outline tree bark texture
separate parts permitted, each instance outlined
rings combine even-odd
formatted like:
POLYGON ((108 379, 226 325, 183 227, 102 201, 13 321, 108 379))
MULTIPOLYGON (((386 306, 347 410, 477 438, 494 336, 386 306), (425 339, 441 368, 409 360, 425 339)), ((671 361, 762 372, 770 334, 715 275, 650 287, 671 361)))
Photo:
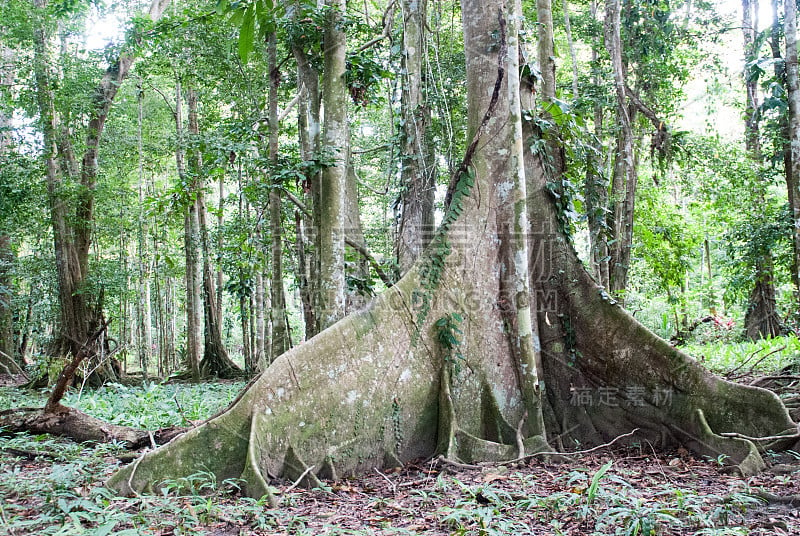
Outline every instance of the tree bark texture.
POLYGON ((434 231, 434 199, 437 170, 430 132, 431 112, 426 100, 426 85, 424 79, 425 61, 427 57, 427 0, 404 0, 402 8, 403 26, 403 46, 401 60, 402 84, 401 104, 402 126, 402 142, 400 159, 401 171, 401 203, 396 244, 396 248, 400 274, 405 273, 419 256, 430 241, 434 231))
POLYGON ((323 169, 320 184, 318 242, 319 268, 318 305, 316 309, 320 328, 327 328, 344 316, 346 303, 345 266, 344 261, 346 230, 346 207, 348 139, 348 92, 345 78, 346 56, 346 36, 341 24, 346 8, 344 0, 328 0, 329 13, 324 32, 324 56, 323 103, 324 108, 323 145, 331 162, 323 169))
POLYGON ((800 76, 798 72, 797 31, 797 9, 795 4, 791 2, 785 2, 784 29, 786 50, 785 71, 788 105, 789 110, 788 114, 787 137, 788 150, 786 154, 786 177, 788 196, 792 218, 792 238, 793 250, 792 279, 795 286, 796 298, 795 310, 800 310, 800 76))
POLYGON ((606 21, 605 25, 606 47, 611 59, 616 99, 617 131, 617 140, 611 189, 612 219, 611 231, 613 244, 610 248, 609 284, 612 294, 623 300, 627 284, 633 235, 633 224, 635 193, 637 180, 634 144, 632 125, 634 109, 628 103, 621 37, 621 5, 619 0, 606 0, 606 21))
MULTIPOLYGON (((289 339, 283 279, 283 223, 281 201, 281 183, 273 178, 269 196, 269 203, 271 247, 271 308, 272 330, 271 346, 269 362, 289 349, 289 339)), ((272 174, 277 175, 279 145, 278 90, 280 79, 277 63, 277 45, 276 36, 273 32, 269 38, 268 58, 270 83, 269 96, 269 157, 272 164, 272 174)))

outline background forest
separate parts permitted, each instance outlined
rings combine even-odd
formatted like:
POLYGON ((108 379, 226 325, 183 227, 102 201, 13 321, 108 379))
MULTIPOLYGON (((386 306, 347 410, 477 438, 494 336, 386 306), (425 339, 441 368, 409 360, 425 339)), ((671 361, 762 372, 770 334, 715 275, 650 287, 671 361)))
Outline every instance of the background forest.
POLYGON ((778 426, 798 420, 800 269, 800 104, 794 3, 629 0, 537 2, 506 2, 399 0, 215 0, 6 0, 0 7, 0 263, 0 492, 0 526, 14 534, 337 533, 524 534, 685 534, 788 534, 797 528, 797 451, 771 447, 796 436, 778 426), (534 229, 521 241, 505 201, 480 205, 487 186, 503 200, 525 183, 503 182, 511 158, 480 169, 513 121, 530 134, 514 158, 532 154, 534 164, 513 209, 531 211, 534 229), (501 408, 498 385, 466 381, 480 357, 500 366, 501 356, 520 367, 518 406, 501 408), (462 283, 444 263, 456 248, 478 268, 514 265, 498 281, 464 284, 463 294, 445 292, 462 283), (515 331, 533 349, 532 316, 544 334, 532 354, 551 349, 548 381, 537 380, 536 364, 493 345, 515 331), (719 441, 746 441, 762 465, 740 477, 719 472, 727 464, 744 467, 726 447, 703 451, 696 423, 719 441), (476 295, 491 296, 516 276, 533 295, 507 317, 507 302, 467 304, 476 295), (481 248, 468 224, 489 206, 498 211, 496 243, 481 248), (713 379, 623 315, 619 303, 641 323, 739 386, 713 379), (656 379, 654 414, 638 399, 581 403, 575 393, 646 393, 656 379), (608 455, 597 450, 636 433, 646 422, 680 448, 658 453, 644 432, 608 455), (305 343, 393 285, 405 309, 400 315, 389 300, 305 343), (469 436, 516 453, 465 461, 469 436), (594 416, 592 436, 570 435, 571 412, 594 416), (155 447, 188 430, 175 441, 116 471, 117 462, 135 458, 124 450, 155 447), (530 417, 525 402, 541 404, 543 392, 562 407, 530 417), (552 465, 545 438, 582 468, 552 465), (499 99, 514 119, 504 123, 491 115, 503 82, 510 90, 499 99), (162 472, 158 459, 171 449, 188 462, 162 472), (336 478, 367 462, 375 473, 345 482, 336 478), (466 298, 464 303, 431 305, 433 292, 466 298), (224 464, 237 465, 246 442, 247 462, 228 480, 224 464), (138 496, 137 491, 158 480, 162 496, 138 496), (497 79, 477 101, 474 82, 497 79), (426 353, 411 351, 421 336, 430 339, 426 353), (263 397, 296 397, 262 408, 263 397), (341 355, 365 357, 353 371, 341 355), (491 102, 482 122, 474 102, 491 102), (229 410, 215 421, 203 421, 230 402, 229 410), (315 462, 321 443, 335 453, 315 462), (498 8, 497 21, 482 12, 487 4, 498 8), (270 368, 242 394, 243 382, 270 368), (504 329, 481 339, 483 325, 504 329), (41 432, 62 433, 82 443, 57 439, 41 432), (630 423, 616 417, 643 411, 630 423))
MULTIPOLYGON (((344 277, 348 311, 395 281, 420 251, 440 215, 448 179, 463 153, 465 122, 461 25, 458 3, 350 2, 346 21, 346 126, 342 133, 346 155, 346 250, 343 264, 327 257, 324 233, 328 211, 316 185, 336 164, 320 139, 319 110, 330 106, 321 41, 326 28, 326 7, 300 2, 277 6, 266 0, 250 4, 164 2, 157 22, 142 16, 144 2, 11 1, 1 7, 3 167, 0 171, 0 349, 4 366, 29 365, 41 372, 60 369, 54 362, 78 338, 64 327, 78 321, 101 327, 102 348, 121 363, 121 370, 100 366, 94 371, 112 379, 122 372, 162 376, 182 372, 196 375, 254 373, 340 316, 319 297, 327 279, 344 277), (414 55, 402 54, 403 39, 417 39, 414 55)), ((744 16, 731 3, 632 1, 623 3, 620 43, 608 39, 607 6, 565 2, 553 6, 558 96, 539 128, 561 138, 567 164, 557 201, 580 255, 601 281, 640 321, 664 337, 686 343, 692 336, 733 339, 780 335, 794 330, 797 305, 788 129, 788 106, 781 7, 747 2, 744 16)), ((536 29, 535 6, 527 4, 526 32, 536 29)), ((526 76, 538 77, 536 60, 527 58, 526 76)))
MULTIPOLYGON (((325 5, 167 2, 157 22, 140 16, 144 2, 32 2, 13 0, 1 7, 3 167, 0 171, 0 349, 4 366, 30 365, 45 373, 76 337, 63 328, 82 315, 102 331, 104 352, 121 362, 121 372, 106 367, 105 377, 134 372, 161 377, 178 372, 225 375, 262 370, 277 355, 330 324, 321 295, 327 278, 344 277, 347 309, 353 309, 397 279, 419 253, 441 213, 448 179, 464 151, 463 50, 458 3, 351 2, 346 19, 346 157, 346 248, 344 264, 326 259, 324 229, 327 210, 316 183, 335 166, 316 125, 328 89, 308 80, 324 72, 325 5), (418 39, 413 56, 401 54, 403 39, 418 39), (122 57, 128 72, 107 82, 122 57), (106 82, 116 94, 97 93, 106 82)), ((685 343, 692 334, 731 339, 773 336, 793 331, 797 306, 788 130, 788 109, 781 6, 746 2, 744 18, 731 3, 624 1, 620 41, 607 40, 606 6, 565 2, 554 6, 558 98, 539 128, 559 136, 568 162, 557 200, 579 253, 601 283, 646 325, 663 337, 685 343)), ((527 35, 536 28, 535 6, 528 5, 527 35)), ((540 71, 530 57, 525 72, 535 79, 540 71)))

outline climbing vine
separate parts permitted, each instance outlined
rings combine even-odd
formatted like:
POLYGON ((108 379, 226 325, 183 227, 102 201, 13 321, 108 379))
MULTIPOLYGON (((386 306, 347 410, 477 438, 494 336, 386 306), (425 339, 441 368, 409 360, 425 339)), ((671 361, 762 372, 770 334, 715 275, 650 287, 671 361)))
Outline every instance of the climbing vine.
MULTIPOLYGON (((421 326, 425 321, 430 310, 432 293, 438 286, 444 271, 445 262, 452 250, 448 235, 450 229, 464 211, 464 201, 469 195, 474 184, 475 174, 471 168, 462 173, 460 179, 453 190, 448 209, 439 228, 430 245, 426 255, 422 261, 420 272, 421 285, 415 292, 414 301, 417 306, 417 326, 421 326)), ((419 334, 418 332, 414 336, 414 342, 419 334)))
POLYGON ((465 360, 463 355, 460 351, 461 340, 460 336, 464 334, 461 328, 463 320, 463 315, 456 313, 448 313, 437 320, 434 325, 436 329, 436 340, 444 351, 444 360, 452 366, 452 372, 457 375, 460 371, 461 363, 465 360))

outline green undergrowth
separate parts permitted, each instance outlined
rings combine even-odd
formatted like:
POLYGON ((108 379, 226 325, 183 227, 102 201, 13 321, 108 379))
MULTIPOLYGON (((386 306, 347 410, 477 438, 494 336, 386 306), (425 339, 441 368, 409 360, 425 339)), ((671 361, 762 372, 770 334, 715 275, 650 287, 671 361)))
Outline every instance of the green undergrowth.
MULTIPOLYGON (((175 425, 184 426, 192 421, 203 420, 228 405, 243 388, 245 382, 195 384, 169 384, 147 383, 142 386, 126 386, 113 382, 95 390, 71 391, 64 397, 64 404, 80 410, 100 419, 120 425, 152 430, 175 425)), ((12 388, 0 388, 0 410, 18 407, 42 407, 49 391, 29 391, 12 388)))
POLYGON ((754 341, 716 341, 701 343, 691 343, 681 348, 682 350, 703 362, 711 370, 719 374, 732 373, 732 375, 761 374, 773 374, 785 368, 794 373, 800 372, 800 340, 793 335, 754 341))
POLYGON ((749 509, 764 506, 746 487, 722 496, 667 482, 654 486, 636 485, 637 471, 614 468, 610 461, 596 469, 569 470, 565 468, 557 477, 520 471, 499 475, 485 474, 469 482, 452 475, 441 474, 400 494, 377 494, 363 499, 363 517, 381 520, 370 528, 343 527, 326 521, 328 508, 348 494, 329 486, 313 490, 295 489, 281 495, 281 508, 270 508, 266 499, 254 500, 239 495, 240 480, 217 481, 213 474, 201 472, 175 481, 165 481, 161 494, 122 499, 100 485, 114 467, 113 456, 121 451, 118 445, 75 445, 63 440, 19 434, 8 443, 20 452, 40 452, 38 472, 25 471, 29 461, 3 453, 0 477, 0 533, 54 535, 259 534, 328 535, 413 534, 496 536, 512 534, 578 534, 595 535, 748 534, 743 527, 749 509), (430 520, 427 526, 411 523, 422 515, 430 520), (311 504, 323 506, 317 510, 307 508, 311 504))
MULTIPOLYGON (((407 474, 411 486, 392 483, 398 476, 381 474, 377 482, 327 483, 323 489, 305 490, 284 483, 275 490, 282 506, 270 509, 266 501, 241 497, 239 479, 217 481, 212 473, 199 472, 187 478, 164 482, 161 494, 121 499, 102 486, 125 452, 120 444, 81 444, 45 435, 18 434, 0 438, 0 534, 72 535, 249 534, 315 535, 422 534, 440 535, 575 534, 597 535, 748 534, 743 527, 749 510, 763 506, 743 480, 736 490, 723 485, 724 492, 667 479, 663 472, 655 476, 644 475, 641 466, 625 468, 610 462, 590 468, 578 468, 578 464, 525 468, 488 468, 482 472, 451 475, 444 472, 432 477, 423 472, 407 474), (339 507, 356 526, 343 526, 327 517, 339 507)), ((98 417, 124 424, 153 427, 182 424, 186 420, 202 419, 227 404, 243 386, 237 384, 167 385, 149 384, 139 388, 110 385, 99 390, 71 393, 68 402, 98 417)), ((30 406, 42 404, 44 393, 26 393, 4 387, 0 391, 0 408, 26 400, 30 406)))

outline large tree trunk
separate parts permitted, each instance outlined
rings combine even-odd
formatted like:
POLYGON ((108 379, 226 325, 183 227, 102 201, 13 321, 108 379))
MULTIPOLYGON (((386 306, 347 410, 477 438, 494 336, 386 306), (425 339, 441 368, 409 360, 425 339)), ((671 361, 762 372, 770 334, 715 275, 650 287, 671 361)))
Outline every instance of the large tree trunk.
POLYGON ((554 206, 547 192, 540 158, 526 152, 523 166, 523 135, 534 133, 529 124, 524 132, 518 112, 516 32, 518 5, 505 12, 500 1, 464 0, 463 5, 465 29, 470 119, 469 145, 442 226, 423 256, 396 285, 375 299, 368 308, 351 315, 277 359, 225 412, 116 473, 108 485, 125 493, 158 489, 160 482, 205 470, 221 478, 242 477, 248 495, 270 495, 269 478, 289 478, 313 485, 321 477, 339 477, 438 453, 461 461, 510 460, 547 448, 541 421, 551 423, 546 435, 556 442, 560 436, 592 442, 640 427, 636 441, 681 444, 706 455, 726 454, 747 473, 764 466, 752 442, 719 436, 720 431, 760 436, 797 431, 784 406, 772 392, 721 381, 644 328, 601 293, 558 228, 554 206), (595 404, 573 402, 574 388, 607 397, 595 404), (538 293, 553 292, 552 303, 533 299, 526 278, 529 269, 538 293), (526 237, 535 249, 547 248, 548 256, 529 251, 537 265, 525 259, 526 237), (540 412, 539 395, 547 393, 546 417, 540 412), (526 212, 536 217, 527 227, 526 212), (526 177, 533 188, 525 193, 526 177))
POLYGON ((632 126, 633 120, 633 107, 628 105, 625 69, 622 56, 620 0, 606 0, 606 47, 610 55, 615 88, 617 119, 617 139, 611 190, 613 217, 611 226, 613 245, 610 249, 609 283, 611 292, 619 298, 623 298, 627 285, 633 235, 633 220, 635 193, 637 179, 632 126))
POLYGON ((401 203, 396 244, 396 252, 400 274, 405 273, 419 256, 430 241, 434 230, 434 199, 437 168, 429 130, 431 111, 426 99, 426 85, 424 81, 424 70, 427 51, 427 0, 404 0, 402 12, 403 22, 403 46, 401 60, 402 84, 401 106, 402 122, 402 141, 400 158, 401 172, 401 203))
POLYGON ((333 161, 323 169, 320 184, 320 204, 314 207, 320 214, 318 231, 319 278, 317 316, 321 330, 329 327, 344 316, 346 303, 345 266, 344 259, 346 232, 347 158, 349 154, 348 139, 348 92, 345 78, 346 56, 346 39, 342 21, 346 8, 344 0, 329 0, 325 3, 329 8, 324 34, 324 78, 323 89, 324 111, 323 142, 333 161))
MULTIPOLYGON (((782 322, 776 308, 774 281, 774 267, 771 251, 761 247, 760 257, 754 260, 755 268, 754 287, 749 297, 745 320, 745 335, 752 340, 778 335, 782 330, 782 322)), ((759 127, 759 115, 758 83, 756 79, 745 73, 746 102, 744 118, 745 122, 745 146, 748 154, 758 167, 762 160, 759 127)), ((743 42, 746 60, 749 61, 757 55, 758 0, 742 0, 743 12, 743 42)), ((765 204, 766 184, 756 177, 753 181, 751 206, 757 211, 765 204)), ((754 213, 752 217, 760 217, 754 213)))
MULTIPOLYGON (((800 311, 800 76, 798 72, 797 31, 797 9, 795 4, 790 1, 785 3, 785 10, 784 27, 786 51, 785 73, 788 98, 788 125, 786 125, 787 150, 785 151, 786 177, 788 196, 792 217, 792 239, 793 249, 792 278, 795 288, 795 311, 800 311)), ((775 27, 779 24, 775 15, 775 27)))
MULTIPOLYGON (((270 356, 270 362, 289 349, 289 333, 287 319, 283 278, 283 245, 281 193, 279 180, 273 178, 269 194, 269 210, 271 241, 271 310, 272 332, 270 356)), ((269 157, 272 164, 272 176, 277 176, 279 140, 278 91, 280 79, 277 62, 277 47, 276 34, 272 33, 269 39, 269 52, 268 50, 270 80, 269 99, 269 157)))

